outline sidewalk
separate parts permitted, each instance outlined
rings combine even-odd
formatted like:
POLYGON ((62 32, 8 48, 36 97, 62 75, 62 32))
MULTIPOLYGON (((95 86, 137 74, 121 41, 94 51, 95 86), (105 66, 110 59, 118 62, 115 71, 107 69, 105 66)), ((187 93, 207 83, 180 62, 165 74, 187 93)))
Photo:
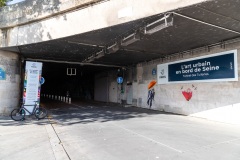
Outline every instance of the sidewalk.
POLYGON ((63 159, 67 159, 61 149, 61 146, 48 119, 40 120, 38 121, 34 118, 28 118, 24 121, 17 122, 10 119, 10 117, 6 117, 0 116, 0 160, 17 160, 21 159, 28 160, 48 160, 63 159))

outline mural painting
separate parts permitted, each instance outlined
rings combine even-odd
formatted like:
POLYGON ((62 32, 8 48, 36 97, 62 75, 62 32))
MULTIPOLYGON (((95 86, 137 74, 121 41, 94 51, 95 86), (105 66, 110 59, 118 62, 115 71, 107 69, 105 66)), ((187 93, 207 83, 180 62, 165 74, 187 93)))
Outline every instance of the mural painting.
POLYGON ((187 88, 185 91, 183 85, 181 88, 182 94, 188 102, 192 97, 193 95, 193 91, 197 90, 197 86, 196 88, 193 84, 191 88, 187 88))
POLYGON ((155 80, 151 81, 148 85, 148 97, 147 104, 151 110, 152 104, 152 102, 154 99, 155 94, 154 87, 157 82, 155 80))

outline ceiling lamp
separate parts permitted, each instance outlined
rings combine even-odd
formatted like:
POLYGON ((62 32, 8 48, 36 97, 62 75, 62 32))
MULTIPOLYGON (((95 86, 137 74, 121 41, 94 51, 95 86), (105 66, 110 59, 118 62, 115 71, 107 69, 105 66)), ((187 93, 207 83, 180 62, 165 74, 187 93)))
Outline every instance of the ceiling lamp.
POLYGON ((140 40, 140 34, 134 33, 132 34, 128 35, 130 36, 124 37, 121 41, 121 45, 123 46, 127 46, 135 42, 140 40))
POLYGON ((90 56, 83 61, 84 62, 90 62, 94 61, 95 57, 94 59, 94 55, 92 55, 90 56))
POLYGON ((104 50, 102 50, 98 52, 94 54, 93 54, 84 60, 83 62, 88 62, 86 63, 92 62, 96 59, 103 57, 105 54, 104 50))
POLYGON ((103 57, 105 54, 104 50, 102 50, 96 53, 94 58, 97 59, 103 57))
POLYGON ((149 24, 145 27, 144 34, 146 34, 150 35, 163 29, 173 25, 173 18, 172 14, 165 14, 163 18, 160 19, 149 24))
POLYGON ((119 46, 117 43, 115 43, 111 46, 107 47, 107 54, 115 53, 115 52, 119 50, 120 47, 119 46))

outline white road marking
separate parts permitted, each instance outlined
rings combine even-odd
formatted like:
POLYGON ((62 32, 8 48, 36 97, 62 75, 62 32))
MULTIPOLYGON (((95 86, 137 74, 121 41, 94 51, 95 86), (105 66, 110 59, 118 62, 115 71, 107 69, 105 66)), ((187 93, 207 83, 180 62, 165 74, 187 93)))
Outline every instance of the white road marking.
POLYGON ((148 137, 138 133, 131 130, 118 125, 116 125, 112 123, 111 124, 113 125, 120 128, 125 130, 129 132, 139 136, 140 137, 142 137, 153 142, 165 147, 179 153, 183 153, 183 151, 176 149, 170 146, 160 142, 148 137))

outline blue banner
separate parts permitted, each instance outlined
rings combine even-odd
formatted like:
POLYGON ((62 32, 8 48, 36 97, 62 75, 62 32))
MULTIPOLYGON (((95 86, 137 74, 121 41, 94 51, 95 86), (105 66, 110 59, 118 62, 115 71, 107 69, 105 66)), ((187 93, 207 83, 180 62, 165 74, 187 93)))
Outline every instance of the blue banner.
POLYGON ((237 64, 237 50, 232 50, 234 51, 231 51, 205 56, 200 57, 183 61, 180 61, 172 63, 158 65, 158 84, 172 83, 177 82, 208 81, 206 82, 213 81, 237 81, 238 79, 238 74, 237 76, 238 71, 237 64))

